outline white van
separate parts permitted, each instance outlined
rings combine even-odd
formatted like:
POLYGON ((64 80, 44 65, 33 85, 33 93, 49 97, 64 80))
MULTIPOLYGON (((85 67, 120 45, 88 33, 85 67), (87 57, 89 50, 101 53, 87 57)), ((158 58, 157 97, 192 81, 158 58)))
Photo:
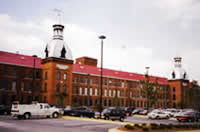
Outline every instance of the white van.
POLYGON ((57 108, 51 108, 48 104, 44 103, 27 104, 22 104, 14 103, 13 105, 12 103, 11 113, 13 117, 18 117, 19 119, 21 118, 28 119, 32 117, 48 117, 52 116, 54 118, 58 118, 58 117, 61 113, 61 111, 57 108))

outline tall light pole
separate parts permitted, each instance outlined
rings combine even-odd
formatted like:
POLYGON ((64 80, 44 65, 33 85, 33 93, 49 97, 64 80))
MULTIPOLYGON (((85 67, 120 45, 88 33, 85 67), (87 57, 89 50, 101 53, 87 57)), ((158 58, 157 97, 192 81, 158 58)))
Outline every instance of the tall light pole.
POLYGON ((102 106, 102 93, 103 89, 102 91, 103 79, 103 40, 106 39, 106 36, 102 35, 100 36, 99 37, 100 41, 101 39, 101 73, 100 86, 100 102, 99 106, 100 118, 101 120, 102 106))
POLYGON ((32 91, 32 98, 35 102, 34 92, 33 91, 35 91, 35 63, 37 56, 38 55, 33 55, 32 57, 34 58, 33 65, 33 80, 32 85, 33 83, 32 87, 33 85, 32 89, 33 87, 32 91))

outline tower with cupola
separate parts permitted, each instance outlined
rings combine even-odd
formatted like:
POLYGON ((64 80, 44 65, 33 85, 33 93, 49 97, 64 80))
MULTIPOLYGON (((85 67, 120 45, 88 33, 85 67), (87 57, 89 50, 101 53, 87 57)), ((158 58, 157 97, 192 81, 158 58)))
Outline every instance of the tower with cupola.
POLYGON ((46 103, 48 103, 54 105, 61 105, 59 106, 71 105, 72 84, 72 67, 73 63, 72 54, 70 49, 67 45, 65 41, 63 36, 64 26, 60 24, 57 24, 53 25, 53 36, 50 42, 46 45, 45 52, 45 58, 41 60, 43 75, 42 74, 43 79, 42 84, 41 97, 40 101, 46 103))
POLYGON ((171 101, 171 106, 175 108, 179 108, 185 106, 187 102, 187 88, 189 88, 189 84, 188 75, 184 68, 182 68, 182 58, 180 57, 175 57, 174 60, 174 65, 170 73, 169 79, 168 81, 170 89, 171 101))

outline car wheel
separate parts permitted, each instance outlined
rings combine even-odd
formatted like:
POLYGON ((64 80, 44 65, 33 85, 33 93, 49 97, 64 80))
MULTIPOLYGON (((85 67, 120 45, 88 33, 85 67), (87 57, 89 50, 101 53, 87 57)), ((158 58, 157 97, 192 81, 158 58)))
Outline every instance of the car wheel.
POLYGON ((29 113, 25 113, 24 115, 24 119, 30 119, 30 114, 29 113))
POLYGON ((120 117, 120 121, 124 121, 124 117, 120 117))
POLYGON ((56 112, 53 113, 53 118, 58 118, 58 113, 56 112))

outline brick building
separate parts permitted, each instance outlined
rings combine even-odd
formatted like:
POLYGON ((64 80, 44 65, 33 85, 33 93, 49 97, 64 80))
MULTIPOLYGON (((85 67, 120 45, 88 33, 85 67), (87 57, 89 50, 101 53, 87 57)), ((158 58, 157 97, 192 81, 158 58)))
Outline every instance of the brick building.
MULTIPOLYGON (((86 57, 77 58, 74 63, 70 49, 64 41, 63 34, 64 26, 60 25, 53 25, 53 30, 54 34, 52 40, 47 45, 45 51, 45 58, 41 59, 41 58, 0 51, 0 104, 9 104, 16 99, 22 103, 29 103, 33 100, 37 100, 40 102, 46 102, 50 104, 77 105, 84 105, 95 106, 99 104, 100 96, 100 69, 97 65, 97 59, 86 57)), ((116 96, 120 106, 131 106, 145 108, 147 105, 146 98, 143 97, 141 90, 144 86, 140 84, 140 80, 144 80, 145 76, 141 74, 126 72, 103 68, 103 107, 113 106, 116 96)), ((160 90, 157 103, 154 107, 168 107, 172 106, 176 108, 176 104, 184 97, 183 90, 187 87, 189 82, 183 69, 180 76, 179 74, 181 66, 181 59, 175 58, 175 68, 171 75, 172 77, 168 80, 167 78, 161 77, 150 76, 150 81, 154 81, 157 77, 160 90)))

